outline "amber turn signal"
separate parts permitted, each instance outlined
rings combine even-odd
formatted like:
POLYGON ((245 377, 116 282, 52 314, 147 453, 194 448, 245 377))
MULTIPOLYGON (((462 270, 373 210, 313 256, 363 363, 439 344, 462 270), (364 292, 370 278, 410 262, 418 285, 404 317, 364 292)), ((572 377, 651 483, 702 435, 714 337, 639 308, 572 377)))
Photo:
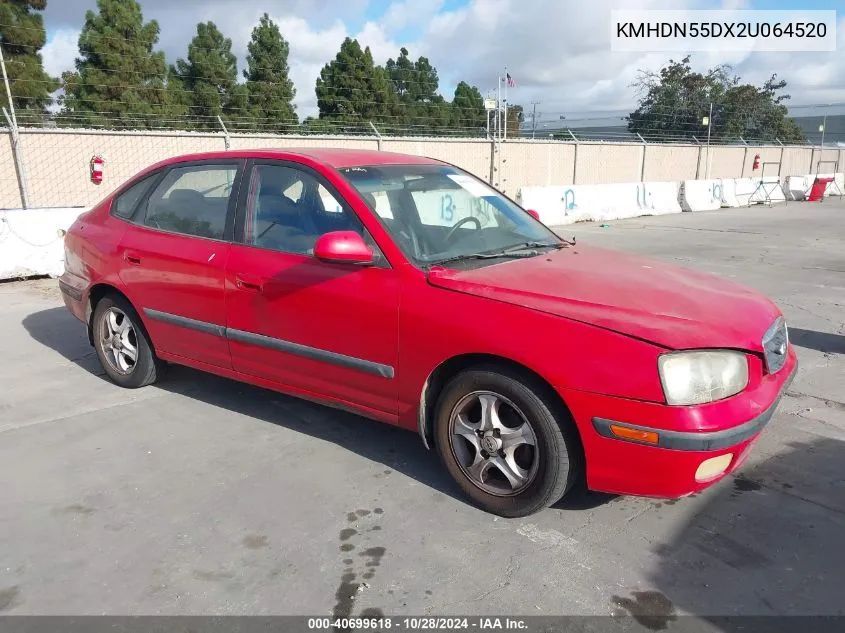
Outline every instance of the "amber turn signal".
POLYGON ((645 431, 616 425, 610 425, 610 429, 613 435, 624 439, 638 441, 656 445, 659 441, 659 437, 657 433, 649 431, 645 431))

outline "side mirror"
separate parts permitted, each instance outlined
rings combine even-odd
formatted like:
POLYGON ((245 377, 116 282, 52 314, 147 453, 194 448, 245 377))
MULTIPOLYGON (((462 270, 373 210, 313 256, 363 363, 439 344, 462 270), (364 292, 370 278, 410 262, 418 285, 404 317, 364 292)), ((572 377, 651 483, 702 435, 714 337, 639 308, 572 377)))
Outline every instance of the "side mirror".
POLYGON ((374 253, 359 234, 353 231, 333 231, 325 234, 318 238, 313 249, 314 256, 321 261, 332 263, 359 264, 370 264, 374 262, 374 253))
POLYGON ((526 212, 535 219, 539 221, 540 221, 540 215, 537 211, 529 209, 527 209, 526 212))

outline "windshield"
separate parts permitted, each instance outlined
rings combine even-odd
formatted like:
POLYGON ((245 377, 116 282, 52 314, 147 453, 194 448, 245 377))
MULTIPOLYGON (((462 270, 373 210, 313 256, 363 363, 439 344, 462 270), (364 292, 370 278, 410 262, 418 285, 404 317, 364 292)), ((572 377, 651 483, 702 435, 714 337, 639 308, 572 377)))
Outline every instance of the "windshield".
POLYGON ((354 187, 378 216, 396 243, 410 259, 419 265, 428 265, 447 261, 454 261, 480 254, 492 254, 525 246, 560 245, 560 238, 518 206, 477 178, 455 167, 440 165, 377 165, 343 168, 338 170, 354 187))

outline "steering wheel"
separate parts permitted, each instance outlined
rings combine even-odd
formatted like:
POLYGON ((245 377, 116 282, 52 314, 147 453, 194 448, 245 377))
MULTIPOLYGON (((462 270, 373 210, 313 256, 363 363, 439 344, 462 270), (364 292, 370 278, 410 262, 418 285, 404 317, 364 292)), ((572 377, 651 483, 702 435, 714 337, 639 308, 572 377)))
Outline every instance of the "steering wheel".
POLYGON ((482 226, 480 220, 473 216, 468 216, 458 221, 448 232, 445 237, 445 242, 451 242, 453 236, 457 229, 461 227, 464 224, 470 222, 475 222, 477 230, 481 230, 482 226))

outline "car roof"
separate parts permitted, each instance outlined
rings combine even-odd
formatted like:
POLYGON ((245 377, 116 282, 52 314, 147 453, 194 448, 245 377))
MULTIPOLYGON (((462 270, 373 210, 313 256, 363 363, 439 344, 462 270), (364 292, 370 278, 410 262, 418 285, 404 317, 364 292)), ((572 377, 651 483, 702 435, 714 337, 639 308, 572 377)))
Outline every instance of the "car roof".
POLYGON ((318 148, 293 147, 289 148, 274 148, 224 151, 182 155, 168 159, 163 163, 172 163, 196 160, 203 160, 227 158, 249 158, 280 159, 301 157, 310 159, 333 168, 373 165, 427 165, 443 165, 443 162, 432 158, 416 155, 385 151, 341 148, 318 148))

